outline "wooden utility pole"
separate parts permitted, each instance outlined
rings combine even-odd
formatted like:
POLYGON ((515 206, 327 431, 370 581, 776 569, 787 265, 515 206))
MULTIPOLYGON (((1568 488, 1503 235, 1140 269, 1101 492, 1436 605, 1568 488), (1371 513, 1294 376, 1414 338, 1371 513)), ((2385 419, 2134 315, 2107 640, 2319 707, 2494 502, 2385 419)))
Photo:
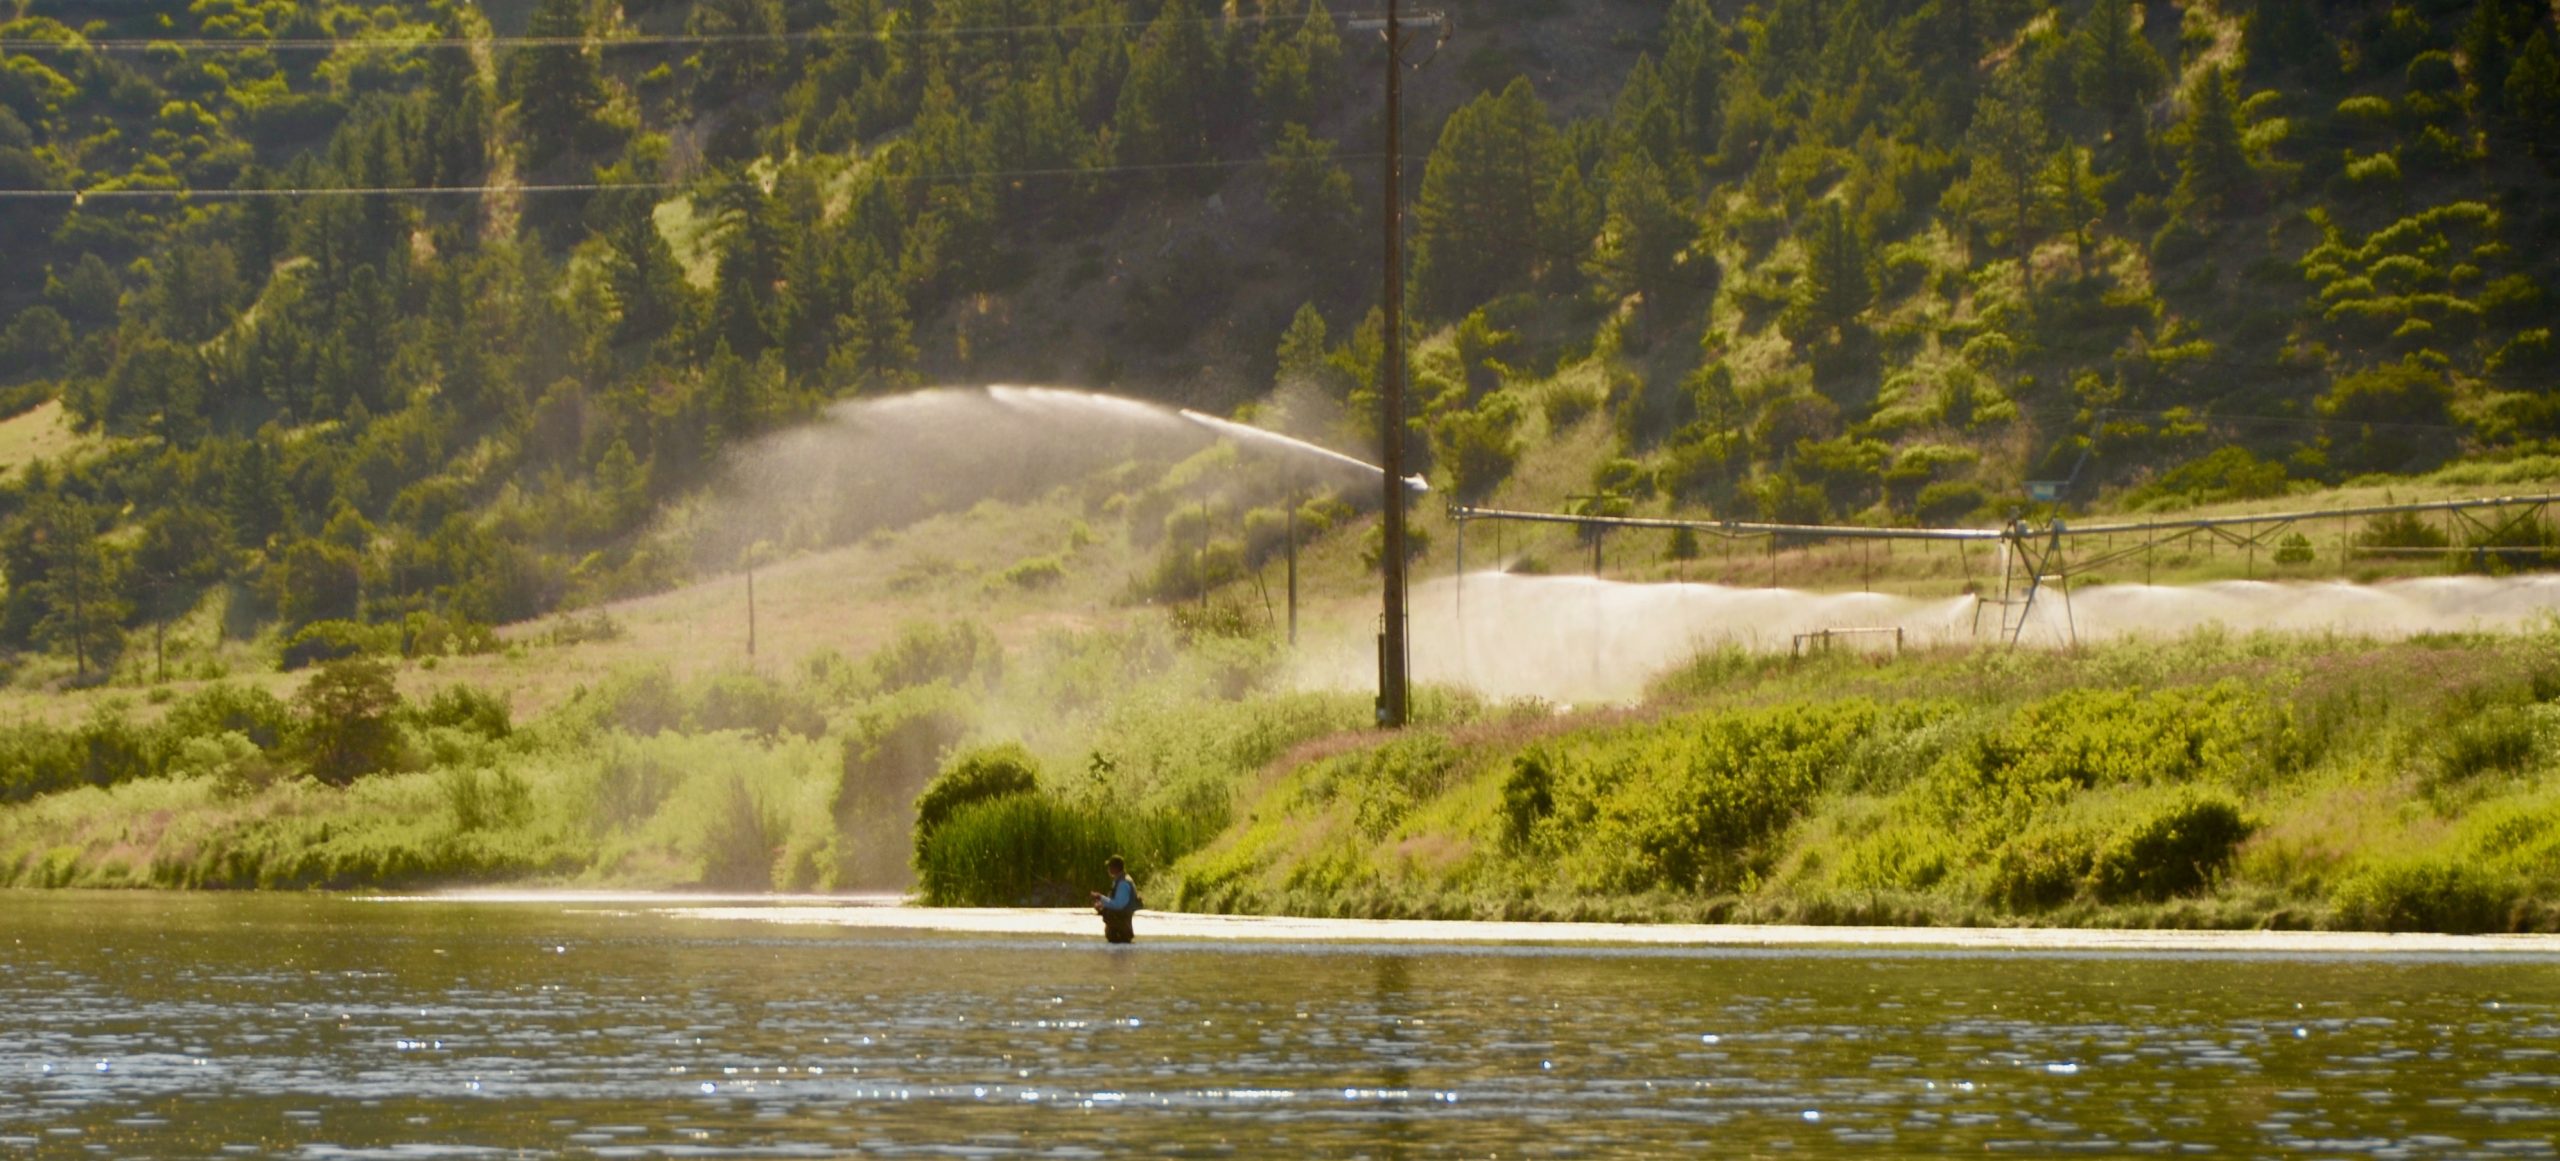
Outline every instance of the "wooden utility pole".
POLYGON ((1294 480, 1285 500, 1284 529, 1286 564, 1288 643, 1293 649, 1298 643, 1298 556, 1296 516, 1299 502, 1294 480))
POLYGON ((1409 692, 1406 594, 1406 517, 1403 475, 1405 347, 1401 190, 1401 88, 1404 37, 1397 0, 1387 0, 1385 25, 1386 57, 1383 198, 1384 357, 1382 401, 1382 520, 1383 623, 1379 646, 1380 686, 1376 709, 1378 725, 1391 730, 1407 724, 1409 692))
MULTIPOLYGON (((1406 519, 1404 458, 1406 353, 1405 346, 1401 187, 1401 80, 1405 67, 1406 21, 1396 0, 1388 0, 1381 28, 1386 42, 1385 143, 1383 166, 1383 323, 1385 347, 1382 374, 1382 537, 1383 611, 1379 640, 1380 689, 1376 707, 1378 725, 1391 729, 1403 728, 1409 717, 1406 519)), ((1445 20, 1435 12, 1411 17, 1416 27, 1442 27, 1445 20)), ((1357 21, 1353 28, 1368 28, 1372 22, 1357 21)))

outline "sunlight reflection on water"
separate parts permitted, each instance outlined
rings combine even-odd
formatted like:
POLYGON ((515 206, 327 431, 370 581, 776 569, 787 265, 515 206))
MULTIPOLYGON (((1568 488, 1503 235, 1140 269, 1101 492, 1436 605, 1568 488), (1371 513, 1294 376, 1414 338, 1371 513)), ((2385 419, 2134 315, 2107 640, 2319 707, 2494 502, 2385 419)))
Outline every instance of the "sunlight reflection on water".
POLYGON ((550 903, 424 902, 384 908, 326 896, 0 896, 0 1152, 461 1158, 517 1151, 615 1156, 900 1154, 1098 1156, 1146 1149, 1216 1155, 1663 1154, 1711 1149, 1875 1156, 1985 1150, 2426 1156, 2549 1156, 2560 1124, 2560 974, 2546 958, 1926 954, 1909 952, 1148 945, 1115 951, 1090 942, 768 927, 550 903))

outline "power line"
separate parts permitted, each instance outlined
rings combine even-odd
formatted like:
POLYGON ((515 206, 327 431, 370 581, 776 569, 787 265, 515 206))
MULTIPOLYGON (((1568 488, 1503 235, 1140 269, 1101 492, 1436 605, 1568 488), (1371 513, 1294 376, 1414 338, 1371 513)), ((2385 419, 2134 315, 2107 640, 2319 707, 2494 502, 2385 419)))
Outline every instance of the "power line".
MULTIPOLYGON (((0 200, 70 201, 76 205, 89 200, 238 200, 323 197, 410 197, 582 193, 613 191, 662 191, 694 188, 707 184, 735 184, 749 179, 741 178, 730 182, 678 181, 504 185, 380 187, 305 187, 198 189, 127 188, 105 189, 0 189, 0 200)), ((884 175, 884 180, 941 183, 1022 178, 1154 173, 1310 165, 1380 159, 1380 152, 1301 159, 1267 157, 1080 167, 1058 167, 884 175)))
MULTIPOLYGON (((795 32, 463 37, 454 36, 252 37, 85 38, 69 40, 24 37, 0 38, 0 52, 144 52, 167 49, 222 51, 245 49, 332 52, 348 48, 389 50, 564 47, 629 48, 724 44, 805 43, 893 39, 916 40, 1144 30, 1158 22, 1127 20, 1084 23, 1050 23, 968 26, 940 28, 902 26, 859 31, 822 28, 795 32)), ((1175 23, 1202 26, 1304 23, 1305 13, 1293 15, 1245 15, 1195 18, 1175 23)), ((1354 18, 1338 15, 1335 24, 1354 18)))

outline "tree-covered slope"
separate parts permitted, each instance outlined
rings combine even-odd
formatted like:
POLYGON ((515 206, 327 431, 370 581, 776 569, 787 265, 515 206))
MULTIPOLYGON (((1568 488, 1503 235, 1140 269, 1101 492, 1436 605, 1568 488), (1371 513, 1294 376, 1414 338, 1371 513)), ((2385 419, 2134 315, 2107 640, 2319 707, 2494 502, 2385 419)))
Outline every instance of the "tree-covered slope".
MULTIPOLYGON (((0 481, 0 649, 110 670, 127 637, 219 601, 231 632, 272 624, 311 653, 391 645, 428 654, 496 623, 736 564, 735 536, 649 533, 652 517, 705 487, 728 449, 839 398, 937 381, 1039 379, 1228 410, 1283 384, 1332 403, 1268 413, 1358 443, 1375 409, 1376 38, 1320 4, 1285 0, 723 0, 532 4, 6 0, 0 11, 0 327, 0 385, 17 411, 56 398, 87 436, 70 453, 0 481)), ((1454 8, 1453 32, 1414 76, 1411 255, 1418 358, 1413 449, 1461 497, 1498 486, 1534 436, 1604 408, 1618 444, 1590 481, 1602 504, 1673 504, 1784 519, 1955 520, 1997 511, 2027 478, 2069 480, 2074 498, 2252 496, 2315 480, 2549 451, 2560 73, 2551 12, 2529 0, 2408 4, 1780 0, 1766 5, 1492 0, 1454 8)))

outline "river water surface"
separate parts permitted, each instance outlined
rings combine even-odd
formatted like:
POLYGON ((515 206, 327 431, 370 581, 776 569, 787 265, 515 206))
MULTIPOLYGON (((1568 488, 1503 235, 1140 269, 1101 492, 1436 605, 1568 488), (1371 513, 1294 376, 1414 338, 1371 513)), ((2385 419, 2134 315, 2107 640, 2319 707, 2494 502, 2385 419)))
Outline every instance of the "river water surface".
POLYGON ((2560 1124, 2560 961, 2546 956, 2220 955, 1247 943, 1160 938, 1117 950, 1086 940, 783 926, 601 902, 373 901, 329 896, 0 894, 0 1153, 135 1156, 823 1155, 1050 1156, 1358 1156, 1895 1155, 1980 1150, 2247 1156, 2552 1156, 2560 1124))

